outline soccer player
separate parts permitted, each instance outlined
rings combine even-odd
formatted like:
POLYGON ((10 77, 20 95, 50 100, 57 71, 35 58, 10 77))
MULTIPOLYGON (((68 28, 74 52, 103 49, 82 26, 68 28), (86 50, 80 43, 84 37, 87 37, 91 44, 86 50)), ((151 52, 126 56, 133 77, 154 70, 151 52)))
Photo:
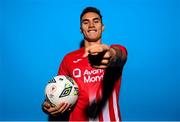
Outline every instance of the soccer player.
POLYGON ((88 121, 92 120, 99 121, 121 121, 119 102, 118 101, 120 88, 122 71, 127 58, 127 53, 126 48, 120 45, 116 44, 109 46, 102 43, 102 34, 104 27, 102 20, 102 16, 100 12, 97 8, 91 7, 86 7, 82 12, 80 18, 80 30, 84 37, 84 47, 81 48, 75 51, 71 52, 64 57, 61 63, 59 68, 58 75, 67 75, 73 78, 76 82, 78 84, 79 92, 78 100, 74 106, 72 106, 66 103, 60 103, 59 106, 54 107, 50 105, 47 101, 44 102, 42 107, 43 111, 47 113, 51 116, 58 116, 60 117, 65 114, 68 115, 68 121, 88 121))

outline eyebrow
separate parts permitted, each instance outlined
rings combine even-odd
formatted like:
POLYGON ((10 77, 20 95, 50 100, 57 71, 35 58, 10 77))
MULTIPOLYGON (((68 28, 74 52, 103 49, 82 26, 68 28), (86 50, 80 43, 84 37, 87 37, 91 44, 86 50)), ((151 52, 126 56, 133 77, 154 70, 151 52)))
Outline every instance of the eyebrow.
POLYGON ((96 17, 97 18, 93 18, 93 20, 100 20, 100 18, 96 17))
MULTIPOLYGON (((100 18, 96 17, 97 18, 93 18, 93 20, 100 20, 100 18)), ((82 22, 87 21, 89 21, 89 19, 83 19, 82 22)))

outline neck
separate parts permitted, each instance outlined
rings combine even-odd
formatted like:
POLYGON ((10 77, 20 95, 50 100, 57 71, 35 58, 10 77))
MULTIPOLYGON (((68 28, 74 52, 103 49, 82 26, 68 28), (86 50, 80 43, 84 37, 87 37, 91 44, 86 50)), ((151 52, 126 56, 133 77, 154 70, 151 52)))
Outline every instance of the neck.
POLYGON ((97 44, 101 44, 101 39, 100 39, 96 41, 92 41, 84 40, 84 44, 85 48, 86 48, 92 45, 97 44))

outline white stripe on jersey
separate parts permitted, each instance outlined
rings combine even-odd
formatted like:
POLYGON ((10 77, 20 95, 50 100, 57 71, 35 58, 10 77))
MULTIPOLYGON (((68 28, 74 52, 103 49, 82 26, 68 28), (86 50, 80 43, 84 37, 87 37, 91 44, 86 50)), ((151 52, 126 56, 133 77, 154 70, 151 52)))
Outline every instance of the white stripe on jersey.
POLYGON ((121 121, 119 119, 118 110, 118 106, 117 102, 116 91, 114 89, 113 94, 113 105, 115 117, 116 121, 121 121))
POLYGON ((103 109, 103 121, 110 121, 109 107, 109 101, 107 101, 105 107, 103 109))
MULTIPOLYGON (((113 105, 115 117, 116 122, 117 121, 121 121, 119 119, 118 110, 117 97, 115 89, 112 94, 113 101, 113 105)), ((104 112, 102 112, 103 116, 103 121, 110 121, 109 105, 109 99, 106 103, 106 104, 102 111, 104 112)), ((94 122, 94 121, 98 122, 99 121, 98 117, 95 119, 90 119, 89 117, 89 122, 94 122)), ((94 100, 95 99, 92 99, 96 97, 95 96, 91 97, 91 100, 90 101, 94 100)))

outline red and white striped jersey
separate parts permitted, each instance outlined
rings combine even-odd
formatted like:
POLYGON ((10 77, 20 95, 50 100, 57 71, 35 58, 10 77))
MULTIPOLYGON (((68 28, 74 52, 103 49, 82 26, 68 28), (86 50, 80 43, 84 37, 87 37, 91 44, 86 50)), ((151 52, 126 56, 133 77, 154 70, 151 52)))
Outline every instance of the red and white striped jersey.
MULTIPOLYGON (((84 48, 79 48, 81 49, 72 52, 66 55, 62 61, 61 64, 59 68, 58 75, 65 75, 69 76, 75 80, 78 85, 79 90, 79 94, 77 102, 73 110, 70 114, 70 116, 69 120, 72 121, 91 121, 91 120, 85 113, 85 111, 87 107, 93 100, 98 99, 98 97, 101 93, 100 92, 102 88, 102 84, 103 78, 105 71, 104 69, 100 69, 92 68, 88 61, 88 58, 83 58, 83 55, 85 51, 84 48)), ((118 99, 120 87, 121 80, 121 76, 118 81, 114 84, 113 90, 105 105, 98 116, 95 120, 96 121, 121 121, 119 104, 118 99)), ((126 49, 122 46, 119 45, 119 49, 120 47, 126 54, 126 49)), ((110 82, 112 81, 107 81, 110 82)))

